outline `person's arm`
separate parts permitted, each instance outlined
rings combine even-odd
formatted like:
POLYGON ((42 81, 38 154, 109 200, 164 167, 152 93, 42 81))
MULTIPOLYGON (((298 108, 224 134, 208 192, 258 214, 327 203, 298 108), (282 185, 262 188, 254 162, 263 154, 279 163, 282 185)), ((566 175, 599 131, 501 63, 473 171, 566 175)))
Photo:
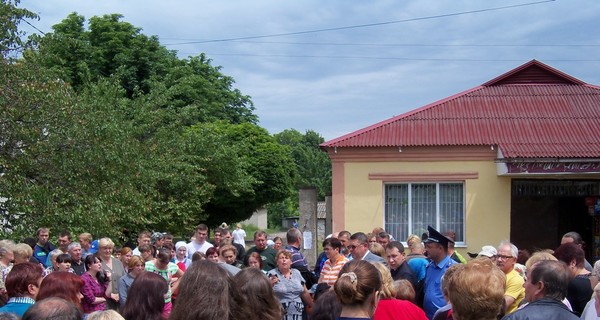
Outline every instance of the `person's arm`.
POLYGON ((304 290, 300 297, 301 297, 302 300, 307 307, 312 307, 313 305, 313 300, 310 295, 308 291, 304 285, 303 284, 304 290))
POLYGON ((94 304, 96 303, 96 299, 92 286, 93 284, 91 283, 89 278, 85 276, 82 276, 82 280, 84 281, 84 284, 81 289, 81 293, 83 296, 82 301, 88 304, 94 304))
POLYGON ((516 299, 510 296, 506 295, 505 294, 504 298, 506 305, 507 310, 515 301, 516 299))
POLYGON ((111 279, 112 275, 111 271, 105 270, 106 277, 107 279, 106 288, 104 293, 105 297, 111 297, 112 291, 112 283, 111 279))
POLYGON ((127 299, 127 295, 128 289, 125 279, 126 279, 127 275, 124 275, 119 281, 118 289, 119 301, 119 302, 122 307, 125 303, 127 299))
POLYGON ((173 276, 176 279, 170 283, 171 289, 172 292, 176 292, 176 291, 178 288, 180 281, 180 280, 184 273, 182 270, 177 267, 177 270, 173 276))

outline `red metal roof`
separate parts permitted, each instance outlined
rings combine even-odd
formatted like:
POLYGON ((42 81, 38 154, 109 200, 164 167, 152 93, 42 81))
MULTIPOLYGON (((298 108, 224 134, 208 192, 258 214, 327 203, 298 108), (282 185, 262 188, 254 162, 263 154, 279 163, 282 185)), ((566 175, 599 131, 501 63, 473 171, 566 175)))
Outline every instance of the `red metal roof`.
POLYGON ((498 145, 505 158, 600 158, 600 87, 588 84, 535 60, 531 61, 477 87, 340 137, 323 143, 321 147, 376 147, 478 145, 498 145))

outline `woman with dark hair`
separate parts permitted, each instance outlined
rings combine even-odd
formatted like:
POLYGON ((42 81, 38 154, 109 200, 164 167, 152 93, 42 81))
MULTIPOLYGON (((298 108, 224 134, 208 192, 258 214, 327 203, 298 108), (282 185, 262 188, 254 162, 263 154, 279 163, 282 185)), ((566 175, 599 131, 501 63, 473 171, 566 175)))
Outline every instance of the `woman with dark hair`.
POLYGON ((590 280, 591 272, 585 269, 585 254, 582 248, 574 243, 566 243, 561 245, 555 250, 554 255, 558 260, 567 264, 570 279, 567 291, 567 299, 570 303, 575 314, 580 316, 584 309, 586 304, 590 300, 593 293, 593 285, 590 280))
POLYGON ((206 259, 212 262, 217 263, 219 262, 219 255, 218 248, 216 247, 210 247, 212 248, 208 248, 206 252, 206 259))
POLYGON ((352 260, 343 266, 341 270, 337 281, 334 286, 334 290, 338 298, 342 305, 341 318, 362 319, 371 319, 375 311, 378 301, 378 296, 382 286, 381 276, 377 268, 367 261, 359 260, 352 260))
POLYGON ((134 281, 136 277, 145 271, 145 264, 140 256, 134 256, 128 260, 129 262, 128 268, 129 272, 120 278, 118 287, 119 297, 119 302, 122 307, 127 301, 128 292, 134 281))
POLYGON ((81 290, 84 284, 83 280, 75 274, 68 272, 53 272, 44 278, 37 296, 37 301, 52 297, 62 298, 76 305, 82 311, 81 300, 83 297, 81 290))
POLYGON ((5 281, 6 290, 9 298, 7 304, 0 309, 0 313, 4 312, 17 314, 21 318, 26 310, 34 304, 42 281, 42 269, 39 264, 26 262, 24 263, 16 264, 8 274, 5 281))
POLYGON ((244 262, 244 266, 246 267, 257 268, 261 270, 262 270, 262 259, 260 255, 256 252, 253 252, 245 256, 244 262))
POLYGON ((165 248, 158 251, 156 258, 145 263, 145 270, 160 275, 165 280, 168 285, 168 291, 164 298, 165 298, 164 305, 164 315, 167 319, 172 309, 172 305, 171 301, 172 297, 172 291, 176 290, 183 273, 175 263, 171 262, 171 250, 165 248))
POLYGON ((232 311, 234 319, 257 320, 281 320, 281 314, 280 305, 274 293, 272 285, 268 278, 259 270, 255 268, 246 268, 237 273, 232 280, 235 285, 235 290, 232 290, 232 297, 235 302, 235 306, 232 311))
POLYGON ((281 237, 277 236, 274 238, 273 239, 273 249, 278 252, 279 251, 283 249, 283 242, 281 237))
POLYGON ((206 260, 200 260, 192 263, 183 276, 179 290, 177 302, 170 316, 170 320, 222 319, 233 319, 231 315, 232 303, 230 290, 231 282, 231 278, 228 272, 217 264, 206 260))
POLYGON ((83 296, 82 303, 82 308, 85 314, 88 314, 94 311, 106 309, 106 302, 112 291, 111 275, 110 271, 102 269, 102 265, 100 260, 95 254, 91 254, 85 257, 86 272, 81 277, 84 283, 81 292, 83 296))
POLYGON ((340 253, 342 246, 341 242, 335 238, 328 238, 323 241, 323 250, 328 258, 322 267, 318 283, 325 283, 330 286, 333 286, 338 277, 339 272, 343 266, 350 260, 340 253))
POLYGON ((332 290, 328 289, 325 293, 322 294, 319 298, 314 301, 313 307, 309 315, 309 319, 314 320, 335 320, 340 317, 341 309, 341 305, 339 301, 336 296, 336 293, 332 290))
POLYGON ((69 272, 74 273, 74 271, 71 267, 72 261, 71 256, 68 254, 64 253, 57 256, 56 259, 57 270, 55 271, 69 272))
POLYGON ((149 272, 143 272, 137 276, 131 287, 127 300, 121 311, 124 318, 128 320, 155 320, 166 319, 163 312, 165 304, 165 295, 168 291, 168 285, 164 278, 157 274, 149 272))
POLYGON ((301 319, 304 309, 304 305, 312 306, 312 300, 305 286, 305 281, 300 272, 296 269, 291 268, 291 253, 284 250, 278 252, 276 256, 276 261, 277 267, 269 271, 267 274, 271 280, 275 294, 278 298, 283 308, 283 315, 282 319, 287 320, 294 320, 301 319))

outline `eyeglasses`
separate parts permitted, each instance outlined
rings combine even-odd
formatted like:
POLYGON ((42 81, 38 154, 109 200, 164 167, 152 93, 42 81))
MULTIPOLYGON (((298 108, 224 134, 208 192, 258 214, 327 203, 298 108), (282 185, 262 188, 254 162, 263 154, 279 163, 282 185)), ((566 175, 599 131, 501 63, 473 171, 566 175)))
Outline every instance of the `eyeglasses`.
POLYGON ((502 260, 507 260, 515 257, 510 256, 500 255, 496 255, 496 258, 502 260))
POLYGON ((349 249, 353 250, 356 249, 356 248, 361 246, 365 244, 359 244, 358 246, 356 245, 349 245, 348 248, 349 249))

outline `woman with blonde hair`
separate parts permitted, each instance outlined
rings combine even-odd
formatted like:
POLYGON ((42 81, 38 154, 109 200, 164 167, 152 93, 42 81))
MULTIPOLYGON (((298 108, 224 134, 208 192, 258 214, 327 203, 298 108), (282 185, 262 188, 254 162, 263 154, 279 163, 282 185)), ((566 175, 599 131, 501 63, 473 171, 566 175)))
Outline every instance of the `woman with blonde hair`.
POLYGON ((129 272, 123 276, 121 278, 118 283, 119 300, 120 306, 124 306, 126 302, 129 290, 137 276, 144 272, 145 272, 145 264, 140 256, 134 256, 129 259, 129 263, 128 268, 129 272))
POLYGON ((91 313, 87 316, 86 320, 126 320, 119 313, 113 310, 105 310, 101 311, 96 311, 91 313))
POLYGON ((12 262, 14 259, 13 251, 14 243, 8 240, 2 240, 0 243, 0 294, 2 302, 5 303, 6 301, 6 290, 4 282, 2 275, 5 269, 12 267, 12 262))
POLYGON ((24 243, 18 243, 12 247, 13 259, 14 262, 2 270, 2 278, 5 282, 8 274, 11 270, 13 266, 19 264, 29 262, 29 261, 33 254, 33 249, 28 244, 24 243))
POLYGON ((415 275, 418 283, 422 281, 425 277, 425 273, 426 267, 429 262, 424 254, 424 246, 420 237, 416 235, 412 234, 407 239, 407 246, 409 250, 409 254, 406 255, 406 261, 415 275))
POLYGON ((374 265, 380 273, 382 282, 381 289, 379 293, 379 301, 373 317, 376 320, 408 319, 423 320, 428 320, 423 310, 407 300, 400 300, 396 299, 396 291, 391 273, 387 267, 380 263, 375 263, 374 265))
POLYGON ((370 243, 369 246, 369 251, 374 254, 385 259, 386 259, 385 249, 381 244, 377 243, 370 243))
POLYGON ((114 247, 114 242, 109 238, 101 238, 98 243, 98 250, 97 254, 101 261, 102 269, 111 273, 112 290, 111 292, 110 299, 107 299, 107 305, 109 309, 118 309, 119 305, 118 287, 118 283, 121 277, 125 274, 125 270, 120 260, 116 259, 112 255, 114 247))
POLYGON ((504 299, 506 278, 505 274, 488 258, 479 258, 470 261, 465 265, 457 269, 452 276, 448 285, 448 297, 452 305, 452 315, 455 320, 496 320, 502 312, 504 299))

